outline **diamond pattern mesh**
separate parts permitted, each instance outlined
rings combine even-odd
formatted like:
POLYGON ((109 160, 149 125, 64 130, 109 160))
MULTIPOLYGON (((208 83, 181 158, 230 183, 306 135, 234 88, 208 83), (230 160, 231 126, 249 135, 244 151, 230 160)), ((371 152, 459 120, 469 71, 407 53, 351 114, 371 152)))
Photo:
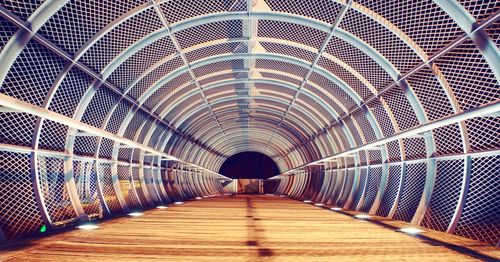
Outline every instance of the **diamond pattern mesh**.
POLYGON ((410 222, 412 219, 419 204, 424 188, 426 176, 426 163, 418 163, 416 164, 409 164, 407 167, 407 171, 404 182, 402 195, 400 200, 395 214, 394 219, 410 222))
POLYGON ((494 154, 493 156, 479 157, 473 158, 472 163, 472 171, 467 199, 461 218, 456 229, 456 234, 479 240, 493 244, 497 244, 498 238, 500 215, 498 208, 500 205, 500 181, 498 178, 498 170, 500 170, 500 156, 494 154))
POLYGON ((464 171, 464 162, 461 158, 454 160, 449 160, 437 161, 437 172, 436 179, 430 203, 422 223, 423 226, 437 230, 446 231, 449 224, 454 213, 460 193, 464 171))
MULTIPOLYGON (((383 164, 389 163, 388 183, 376 213, 405 221, 412 220, 422 194, 426 176, 425 158, 435 158, 437 169, 435 187, 421 225, 445 232, 454 215, 466 168, 463 159, 473 157, 469 193, 455 233, 494 244, 498 241, 498 218, 492 208, 498 206, 497 173, 500 125, 496 114, 474 116, 458 123, 440 122, 448 117, 481 107, 495 106, 500 98, 494 48, 499 46, 499 22, 492 20, 500 6, 497 0, 457 0, 477 23, 468 25, 458 12, 444 11, 438 1, 426 0, 287 1, 269 0, 250 1, 253 9, 249 10, 246 0, 172 1, 70 1, 51 4, 47 2, 2 0, 0 4, 0 59, 4 67, 0 75, 0 98, 0 128, 0 226, 8 239, 33 233, 43 224, 40 210, 46 210, 55 227, 63 227, 76 216, 65 181, 72 168, 79 200, 88 216, 101 218, 111 210, 111 216, 123 212, 121 198, 131 210, 169 200, 163 189, 174 199, 200 194, 193 183, 203 175, 177 171, 173 180, 158 181, 163 168, 169 166, 141 149, 124 146, 113 139, 81 133, 75 136, 66 122, 37 118, 47 109, 93 127, 154 148, 214 170, 218 169, 227 156, 239 151, 261 149, 273 157, 283 171, 352 149, 354 153, 342 159, 342 168, 332 165, 333 177, 326 198, 365 212, 370 210, 379 188, 383 164), (437 125, 424 135, 433 135, 431 140, 419 136, 403 137, 386 143, 387 159, 382 150, 358 150, 354 148, 424 125, 437 125), (38 175, 42 206, 37 206, 31 175, 38 175), (401 179, 402 160, 408 165, 399 201, 395 203, 401 179), (485 24, 472 41, 460 27, 475 28, 485 24), (12 98, 27 110, 9 110, 12 98), (269 81, 285 82, 292 87, 285 87, 269 81), (74 155, 74 161, 65 164, 66 157, 74 155), (360 168, 360 176, 354 180, 355 168, 360 168), (115 164, 119 172, 112 178, 115 164)), ((284 193, 317 195, 325 180, 312 174, 297 175, 288 187, 281 187, 284 193)), ((211 176, 210 186, 217 189, 217 179, 211 176)))

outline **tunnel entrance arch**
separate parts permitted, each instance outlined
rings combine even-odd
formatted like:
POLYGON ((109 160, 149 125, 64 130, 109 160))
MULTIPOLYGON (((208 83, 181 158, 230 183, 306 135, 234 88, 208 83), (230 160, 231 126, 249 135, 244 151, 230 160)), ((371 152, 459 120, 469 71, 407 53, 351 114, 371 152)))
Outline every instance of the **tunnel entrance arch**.
POLYGON ((228 158, 222 165, 219 171, 219 173, 227 177, 235 179, 266 179, 279 174, 279 169, 274 161, 269 157, 264 154, 256 152, 243 152, 234 155, 228 158))

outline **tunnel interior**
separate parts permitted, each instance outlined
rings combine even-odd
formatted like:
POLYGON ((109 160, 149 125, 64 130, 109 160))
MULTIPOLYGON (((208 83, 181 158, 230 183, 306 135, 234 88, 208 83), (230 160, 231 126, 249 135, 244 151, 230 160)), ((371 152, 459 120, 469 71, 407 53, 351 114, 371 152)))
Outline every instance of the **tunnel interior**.
POLYGON ((219 173, 224 176, 228 177, 232 179, 267 179, 279 175, 280 173, 279 169, 274 161, 269 157, 261 153, 257 152, 241 152, 230 157, 222 164, 219 173))
POLYGON ((498 249, 500 222, 500 0, 390 0, 195 0, 71 1, 67 0, 27 1, 0 0, 0 242, 6 243, 71 229, 84 222, 117 219, 131 213, 232 194, 224 187, 237 178, 265 179, 265 192, 279 198, 289 198, 353 215, 365 215, 463 239, 498 249))

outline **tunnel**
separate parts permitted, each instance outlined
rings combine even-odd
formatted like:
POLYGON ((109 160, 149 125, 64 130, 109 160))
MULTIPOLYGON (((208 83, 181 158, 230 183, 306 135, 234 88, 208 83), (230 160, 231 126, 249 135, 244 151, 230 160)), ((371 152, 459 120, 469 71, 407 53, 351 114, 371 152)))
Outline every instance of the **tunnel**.
POLYGON ((122 1, 104 0, 0 0, 0 261, 137 261, 148 260, 171 261, 404 261, 500 261, 500 4, 499 0, 138 0, 122 1), (233 162, 233 176, 221 171, 226 160, 245 153, 247 162, 233 162), (246 180, 256 180, 261 190, 244 194, 235 189, 246 180))

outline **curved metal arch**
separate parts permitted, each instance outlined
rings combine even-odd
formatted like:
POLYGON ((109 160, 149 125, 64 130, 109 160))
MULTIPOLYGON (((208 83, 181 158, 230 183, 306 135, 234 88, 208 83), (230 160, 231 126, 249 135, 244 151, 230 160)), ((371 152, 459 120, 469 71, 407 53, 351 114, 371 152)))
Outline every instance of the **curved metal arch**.
MULTIPOLYGON (((269 127, 274 129, 276 124, 275 122, 271 122, 269 119, 269 117, 262 117, 257 119, 261 124, 264 123, 269 123, 269 127)), ((285 129, 281 131, 287 135, 289 140, 294 140, 292 141, 298 140, 297 134, 291 133, 289 129, 285 129)), ((210 142, 212 138, 218 137, 217 133, 216 133, 209 136, 210 138, 206 141, 209 142, 210 142)), ((228 122, 233 123, 234 121, 234 119, 228 119, 224 121, 224 123, 228 122)), ((209 135, 211 130, 207 130, 206 135, 207 136, 209 135)))
POLYGON ((491 68, 497 80, 500 80, 500 51, 483 29, 477 30, 477 22, 472 16, 457 0, 443 1, 433 0, 439 6, 459 25, 461 29, 465 31, 474 42, 491 68))
MULTIPOLYGON (((267 112, 266 116, 260 116, 254 117, 256 118, 251 120, 254 121, 258 119, 260 124, 266 123, 268 122, 263 122, 259 120, 264 120, 265 120, 269 119, 271 115, 275 115, 277 120, 279 120, 279 115, 277 115, 281 112, 266 109, 265 111, 267 112)), ((210 137, 214 137, 218 133, 213 133, 211 128, 206 128, 206 130, 202 130, 200 133, 200 137, 206 137, 206 136, 210 137)), ((294 134, 287 131, 289 130, 285 129, 280 132, 282 132, 286 134, 289 140, 293 140, 293 139, 292 135, 294 134)), ((269 127, 274 128, 275 128, 275 123, 269 123, 269 127)), ((239 118, 229 118, 226 120, 230 121, 234 120, 239 118)), ((231 110, 227 110, 230 111, 237 112, 237 109, 233 109, 231 110)), ((198 126, 207 126, 201 124, 198 126)), ((256 123, 251 123, 254 124, 256 123)))
MULTIPOLYGON (((192 122, 197 126, 200 125, 197 123, 201 123, 196 120, 197 119, 199 119, 203 116, 200 115, 195 118, 195 120, 191 121, 192 122)), ((183 129, 184 130, 190 129, 191 128, 192 130, 192 127, 189 127, 189 123, 188 126, 183 129)), ((263 108, 261 106, 260 108, 256 108, 255 110, 260 110, 261 112, 263 108)), ((215 114, 218 115, 220 115, 220 113, 215 114)), ((219 110, 221 109, 219 108, 218 108, 219 110)), ((232 99, 235 100, 237 99, 232 99)), ((262 103, 261 105, 263 105, 262 103)), ((199 110, 198 112, 200 112, 199 110)), ((277 110, 276 112, 278 112, 277 110)), ((281 112, 280 110, 279 112, 281 112)))
MULTIPOLYGON (((309 68, 310 64, 300 59, 279 54, 271 53, 252 53, 251 55, 234 53, 232 54, 226 54, 204 58, 190 65, 192 69, 218 62, 233 60, 263 59, 278 61, 288 63, 305 68, 309 68)), ((316 66, 312 72, 318 73, 341 88, 347 94, 359 105, 361 102, 361 97, 341 79, 332 73, 318 66, 316 66)), ((161 87, 175 78, 187 72, 187 67, 181 67, 166 75, 159 80, 152 86, 148 88, 146 92, 144 92, 138 100, 139 104, 143 104, 149 97, 161 87)))
MULTIPOLYGON (((307 137, 306 133, 303 133, 302 136, 303 137, 307 137)), ((303 130, 302 132, 308 132, 307 130, 303 130)), ((302 130, 302 128, 298 128, 298 130, 302 130)), ((293 129, 294 128, 290 129, 293 130, 293 129)), ((294 135, 297 136, 297 135, 298 134, 294 135)), ((297 129, 296 127, 295 129, 297 129)))
MULTIPOLYGON (((366 53, 366 52, 365 51, 365 53, 366 53)), ((372 58, 373 58, 373 57, 372 56, 372 58)), ((380 64, 380 63, 379 62, 379 64, 380 64)))
MULTIPOLYGON (((231 84, 250 84, 257 83, 268 84, 280 87, 287 88, 291 90, 297 90, 294 85, 282 80, 268 78, 262 77, 263 78, 241 79, 227 80, 221 81, 204 86, 204 90, 208 90, 231 84)), ((340 117, 339 111, 337 112, 320 98, 314 93, 306 89, 303 89, 302 92, 306 96, 319 104, 330 113, 330 117, 334 119, 340 117)))
MULTIPOLYGON (((241 147, 245 146, 249 146, 254 144, 258 144, 260 143, 261 145, 265 144, 266 140, 255 138, 250 141, 252 141, 255 143, 249 142, 251 143, 245 142, 239 146, 241 146, 241 147)), ((280 154, 279 146, 273 144, 273 150, 276 154, 280 154)), ((228 145, 220 141, 216 141, 221 144, 221 146, 217 148, 221 148, 221 150, 224 150, 228 145)), ((246 141, 247 136, 241 135, 242 141, 246 141)), ((230 149, 226 149, 230 152, 234 154, 234 151, 231 152, 230 149)), ((237 136, 233 137, 234 138, 238 138, 238 134, 237 136)), ((235 143, 235 146, 239 145, 237 144, 239 143, 235 143)))
MULTIPOLYGON (((254 125, 250 126, 243 131, 237 129, 237 126, 234 126, 234 128, 228 128, 228 133, 230 129, 230 131, 244 133, 248 133, 246 130, 260 129, 269 131, 270 130, 274 130, 273 123, 271 123, 263 121, 266 119, 262 119, 262 121, 256 121, 260 125, 258 126, 254 125), (270 123, 267 126, 266 123, 270 123), (238 131, 233 131, 236 130, 238 131)), ((292 134, 283 131, 279 133, 280 137, 284 137, 283 138, 278 140, 285 145, 293 143, 291 142, 296 140, 292 138, 291 137, 292 134)), ((208 141, 212 141, 216 139, 217 138, 218 140, 218 136, 214 136, 207 140, 208 141)), ((231 118, 230 120, 227 121, 231 121, 231 118)))
MULTIPOLYGON (((215 136, 211 138, 210 141, 212 144, 216 144, 216 142, 211 142, 214 141, 220 141, 220 137, 219 136, 215 136)), ((228 129, 228 133, 240 133, 242 132, 238 130, 228 129)), ((282 142, 283 143, 289 143, 286 141, 290 141, 285 137, 282 137, 284 138, 278 140, 282 142)), ((253 130, 258 130, 259 128, 257 127, 249 127, 253 130)), ((261 128, 260 129, 264 130, 265 129, 261 128)), ((271 130, 270 128, 269 130, 271 130)), ((246 131, 245 133, 247 133, 246 131)), ((281 137, 281 134, 280 135, 281 137)))
MULTIPOLYGON (((274 97, 262 96, 257 96, 254 95, 250 96, 237 96, 218 98, 211 101, 212 105, 222 104, 239 100, 240 99, 255 99, 274 102, 274 103, 285 104, 285 100, 274 97)), ((192 109, 189 114, 184 114, 182 118, 178 120, 172 120, 172 123, 174 123, 178 126, 182 125, 186 120, 191 118, 194 115, 203 110, 204 106, 202 104, 196 108, 192 109)), ((305 110, 303 111, 308 118, 315 121, 311 122, 305 121, 302 122, 313 124, 321 128, 321 122, 317 121, 314 116, 309 113, 303 108, 299 108, 305 110)))

